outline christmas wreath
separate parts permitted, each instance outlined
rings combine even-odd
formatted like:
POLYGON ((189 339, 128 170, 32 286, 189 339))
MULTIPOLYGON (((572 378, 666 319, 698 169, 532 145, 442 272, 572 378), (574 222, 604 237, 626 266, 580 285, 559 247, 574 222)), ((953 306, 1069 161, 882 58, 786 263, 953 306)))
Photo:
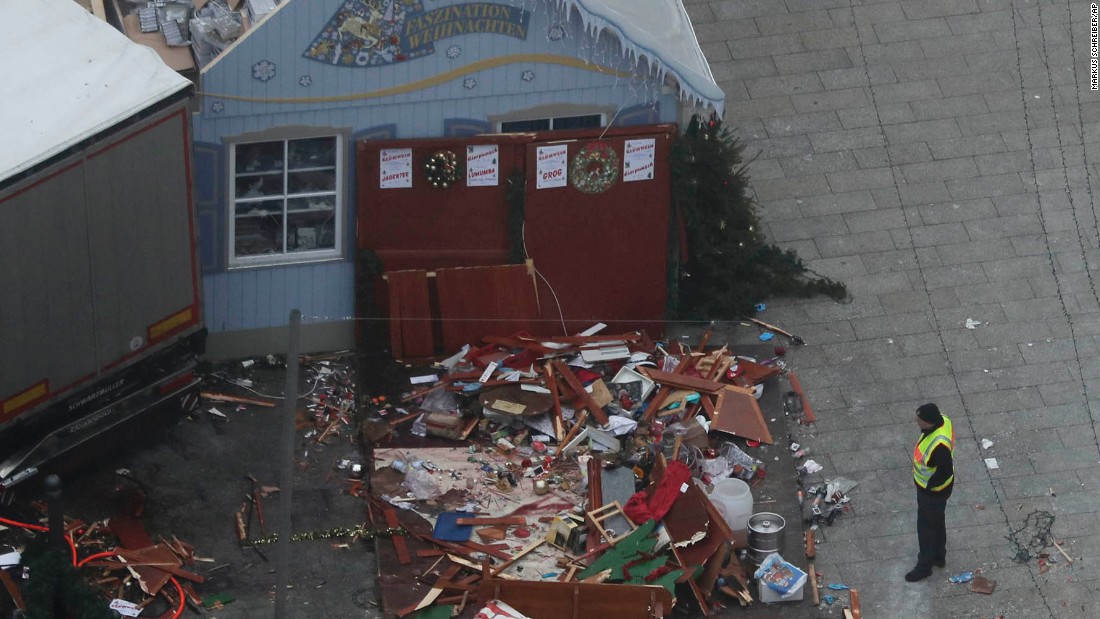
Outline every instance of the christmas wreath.
POLYGON ((581 148, 572 159, 569 168, 569 180, 573 187, 586 194, 597 194, 605 192, 617 181, 619 173, 619 157, 613 148, 605 142, 590 142, 581 148))
POLYGON ((443 150, 434 153, 429 157, 424 166, 429 183, 434 187, 447 188, 458 180, 459 175, 458 158, 454 151, 443 150))

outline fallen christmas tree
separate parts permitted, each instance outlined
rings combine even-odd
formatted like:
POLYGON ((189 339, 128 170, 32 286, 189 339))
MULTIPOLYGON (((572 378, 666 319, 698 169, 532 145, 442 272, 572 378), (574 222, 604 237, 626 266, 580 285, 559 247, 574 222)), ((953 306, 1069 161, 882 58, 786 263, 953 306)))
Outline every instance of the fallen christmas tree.
POLYGON ((682 253, 687 259, 670 270, 670 291, 677 291, 669 296, 677 305, 670 313, 682 319, 712 319, 734 315, 752 315, 755 305, 764 299, 781 296, 809 297, 823 294, 839 301, 849 296, 844 284, 814 273, 794 251, 768 243, 761 228, 749 190, 749 179, 741 145, 719 119, 702 120, 696 115, 670 153, 672 182, 673 224, 670 240, 674 256, 682 253))

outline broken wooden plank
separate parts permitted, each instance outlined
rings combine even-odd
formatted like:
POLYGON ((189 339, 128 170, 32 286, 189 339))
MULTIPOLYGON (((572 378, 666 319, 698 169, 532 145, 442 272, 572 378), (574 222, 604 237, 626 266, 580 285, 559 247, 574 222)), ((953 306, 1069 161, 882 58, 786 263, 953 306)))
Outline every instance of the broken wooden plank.
MULTIPOLYGON (((573 441, 577 433, 581 431, 587 422, 589 414, 587 410, 581 410, 577 417, 576 422, 559 444, 562 445, 566 445, 573 441)), ((560 448, 555 455, 555 459, 559 459, 564 455, 562 450, 560 448)))
POLYGON ((675 600, 665 587, 650 585, 610 584, 591 584, 576 582, 505 580, 497 578, 483 580, 478 589, 478 600, 483 605, 495 599, 506 603, 520 612, 532 617, 578 618, 599 617, 610 619, 654 619, 670 616, 675 600))
POLYGON ((490 574, 491 577, 495 577, 503 572, 513 565, 514 563, 527 554, 541 546, 547 540, 543 539, 539 539, 526 547, 499 566, 494 567, 490 574))
POLYGON ((455 520, 458 525, 486 526, 499 525, 526 525, 526 518, 519 516, 506 516, 504 517, 460 517, 455 520))
MULTIPOLYGON (((412 560, 404 536, 400 535, 392 535, 391 539, 399 560, 400 564, 409 564, 412 560)), ((383 508, 383 513, 388 527, 392 529, 397 529, 401 526, 398 520, 396 512, 392 507, 387 506, 383 508)))
MULTIPOLYGON (((643 419, 647 424, 652 423, 656 416, 658 411, 663 405, 665 400, 672 391, 672 387, 662 384, 656 395, 650 401, 647 407, 643 419)), ((673 373, 678 376, 684 374, 694 363, 694 358, 689 356, 682 359, 675 369, 673 373)))
POLYGON ((739 371, 734 382, 744 387, 751 387, 764 382, 771 377, 779 375, 781 371, 779 367, 775 365, 765 365, 740 357, 737 360, 739 371))
POLYGON ((807 423, 816 423, 816 416, 813 411, 808 399, 805 395, 798 379, 794 371, 788 371, 788 378, 793 390, 801 400, 803 412, 807 423))
POLYGON ((263 400, 212 392, 204 392, 200 393, 201 397, 215 401, 228 402, 252 405, 270 408, 274 408, 277 405, 273 402, 268 400, 263 400))
POLYGON ((722 383, 697 377, 659 371, 651 368, 639 367, 639 371, 661 385, 679 389, 684 389, 714 395, 719 393, 726 386, 722 383))
POLYGON ((548 362, 543 367, 543 372, 547 389, 550 391, 552 398, 552 412, 551 416, 555 431, 555 437, 561 445, 564 433, 564 421, 562 415, 561 400, 553 370, 548 362))
POLYGON ((805 341, 800 337, 774 325, 754 318, 746 318, 751 322, 766 329, 785 336, 789 338, 797 344, 805 344, 805 341))
POLYGON ((768 444, 772 444, 773 440, 762 413, 756 400, 747 390, 727 385, 718 396, 715 406, 715 415, 711 425, 711 430, 717 431, 768 444))
POLYGON ((858 589, 850 589, 849 591, 851 611, 854 619, 862 619, 862 614, 858 589))
POLYGON ((601 426, 606 426, 609 421, 607 414, 595 401, 591 395, 585 390, 583 385, 573 372, 561 361, 555 360, 552 365, 557 374, 561 376, 566 383, 576 394, 584 408, 588 410, 593 417, 598 421, 601 426))
POLYGON ((506 535, 506 530, 502 527, 486 527, 475 530, 475 532, 483 542, 490 541, 499 541, 504 539, 506 535))
POLYGON ((6 570, 0 568, 0 580, 11 597, 17 610, 24 610, 26 607, 19 588, 6 570))
POLYGON ((391 350, 394 358, 400 359, 408 357, 419 358, 431 356, 434 352, 435 343, 431 318, 432 314, 429 291, 427 272, 422 270, 389 271, 382 276, 387 285, 391 350))

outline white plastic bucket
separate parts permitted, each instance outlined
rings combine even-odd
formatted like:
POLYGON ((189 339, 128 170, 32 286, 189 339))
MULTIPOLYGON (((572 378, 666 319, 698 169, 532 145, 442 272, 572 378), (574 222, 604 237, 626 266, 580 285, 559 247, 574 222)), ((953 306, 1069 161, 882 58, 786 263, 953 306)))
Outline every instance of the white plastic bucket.
POLYGON ((724 478, 715 482, 713 490, 710 497, 715 506, 732 530, 736 531, 747 530, 748 522, 753 513, 753 500, 750 487, 746 482, 736 478, 724 478))

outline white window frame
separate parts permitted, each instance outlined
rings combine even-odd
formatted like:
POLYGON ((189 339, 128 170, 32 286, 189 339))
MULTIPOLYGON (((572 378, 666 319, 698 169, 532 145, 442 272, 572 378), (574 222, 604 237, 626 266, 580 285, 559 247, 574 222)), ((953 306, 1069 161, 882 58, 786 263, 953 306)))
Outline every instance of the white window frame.
POLYGON ((550 103, 497 115, 489 115, 488 119, 494 132, 501 133, 503 124, 509 122, 548 120, 551 131, 555 130, 553 120, 557 118, 569 118, 585 116, 600 116, 600 127, 606 127, 616 112, 617 106, 585 104, 561 103, 550 103))
POLYGON ((263 136, 228 143, 228 189, 227 206, 228 220, 226 244, 228 253, 227 266, 231 269, 276 265, 285 265, 336 260, 344 258, 345 233, 347 214, 345 180, 347 162, 346 149, 347 139, 343 134, 336 132, 314 133, 287 137, 263 136), (254 144, 273 143, 283 142, 283 193, 279 195, 269 195, 262 198, 236 198, 238 148, 254 144), (334 223, 334 247, 301 251, 287 251, 287 241, 289 227, 286 223, 289 215, 287 203, 291 198, 334 197, 333 219, 334 223), (282 252, 276 253, 237 255, 237 221, 239 217, 237 210, 238 203, 267 201, 281 198, 283 202, 282 215, 282 252), (334 163, 335 173, 335 186, 333 190, 305 193, 288 193, 288 178, 290 173, 307 171, 311 168, 289 169, 288 152, 290 142, 318 138, 333 138, 335 145, 334 163))
POLYGON ((531 122, 543 120, 548 121, 549 128, 547 130, 551 131, 558 130, 555 126, 555 121, 571 118, 594 116, 599 116, 599 127, 606 126, 607 119, 605 114, 601 113, 579 113, 577 114, 564 114, 551 116, 524 118, 510 118, 496 121, 494 129, 498 133, 503 132, 503 124, 517 122, 531 122))

